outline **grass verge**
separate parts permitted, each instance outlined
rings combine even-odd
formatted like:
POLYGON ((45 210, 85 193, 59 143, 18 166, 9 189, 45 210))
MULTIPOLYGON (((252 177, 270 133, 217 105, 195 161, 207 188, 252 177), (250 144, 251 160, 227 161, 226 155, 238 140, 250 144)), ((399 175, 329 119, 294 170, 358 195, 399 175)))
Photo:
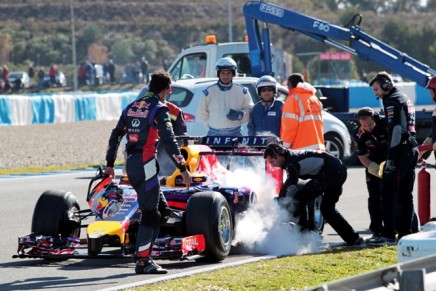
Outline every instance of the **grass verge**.
POLYGON ((383 268, 397 263, 397 257, 396 246, 352 248, 348 247, 337 247, 322 253, 283 257, 220 270, 187 277, 175 280, 166 281, 136 288, 135 290, 247 290, 302 290, 306 287, 314 287, 332 281, 383 268))

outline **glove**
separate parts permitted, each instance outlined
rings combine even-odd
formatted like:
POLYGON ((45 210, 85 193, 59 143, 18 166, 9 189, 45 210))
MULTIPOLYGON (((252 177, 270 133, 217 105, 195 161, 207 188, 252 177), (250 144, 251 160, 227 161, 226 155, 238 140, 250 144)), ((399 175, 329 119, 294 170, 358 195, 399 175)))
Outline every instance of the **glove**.
POLYGON ((384 161, 380 163, 379 170, 379 174, 378 174, 381 179, 383 176, 384 169, 385 167, 386 161, 384 161))
POLYGON ((237 120, 241 120, 243 117, 244 113, 245 112, 241 111, 230 109, 229 114, 228 112, 227 117, 228 119, 233 121, 237 120))
POLYGON ((368 168, 368 173, 370 173, 370 174, 379 178, 383 177, 380 174, 380 165, 374 162, 371 162, 368 168))
POLYGON ((395 171, 396 169, 395 165, 393 160, 387 160, 386 162, 385 171, 395 171))
POLYGON ((431 137, 427 137, 423 142, 422 144, 425 145, 429 145, 433 143, 432 140, 432 138, 431 137))
POLYGON ((284 192, 285 192, 285 197, 292 197, 297 193, 298 189, 296 185, 290 185, 290 186, 286 188, 284 192))
POLYGON ((433 151, 435 151, 436 153, 436 141, 433 145, 433 151))

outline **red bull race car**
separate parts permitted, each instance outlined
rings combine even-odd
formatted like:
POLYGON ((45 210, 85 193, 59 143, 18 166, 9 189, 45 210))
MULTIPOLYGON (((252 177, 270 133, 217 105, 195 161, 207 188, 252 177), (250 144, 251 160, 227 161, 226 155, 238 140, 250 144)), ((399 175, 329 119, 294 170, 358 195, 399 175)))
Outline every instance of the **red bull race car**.
MULTIPOLYGON (((188 187, 184 186, 179 170, 174 170, 173 174, 161 179, 161 189, 171 209, 170 219, 161 226, 160 234, 153 248, 152 257, 158 259, 199 259, 211 261, 221 261, 227 257, 231 248, 238 216, 256 202, 256 194, 248 187, 236 187, 220 184, 218 177, 230 174, 229 167, 233 159, 248 161, 257 157, 263 161, 262 154, 264 147, 273 140, 269 137, 186 137, 179 139, 183 144, 181 151, 185 158, 187 166, 193 177, 193 183, 188 187)), ((90 180, 87 196, 88 209, 80 209, 79 203, 74 193, 49 190, 42 193, 35 206, 32 219, 31 234, 18 237, 18 249, 15 258, 42 258, 56 260, 75 258, 133 258, 140 213, 138 209, 137 194, 124 177, 118 180, 106 176, 101 166, 97 171, 96 176, 90 180), (86 236, 81 234, 81 228, 86 228, 86 236)), ((270 173, 280 181, 283 175, 280 170, 278 174, 269 168, 270 173)))

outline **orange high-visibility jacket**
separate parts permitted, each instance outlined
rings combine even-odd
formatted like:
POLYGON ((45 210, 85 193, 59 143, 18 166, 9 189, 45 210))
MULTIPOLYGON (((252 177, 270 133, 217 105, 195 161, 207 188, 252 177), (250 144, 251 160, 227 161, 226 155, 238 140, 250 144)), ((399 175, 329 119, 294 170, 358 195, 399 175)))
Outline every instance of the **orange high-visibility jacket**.
POLYGON ((281 129, 281 138, 285 147, 292 149, 308 149, 325 150, 323 133, 322 104, 315 94, 316 90, 313 86, 306 82, 304 83, 299 83, 296 88, 291 89, 285 102, 282 110, 281 129))

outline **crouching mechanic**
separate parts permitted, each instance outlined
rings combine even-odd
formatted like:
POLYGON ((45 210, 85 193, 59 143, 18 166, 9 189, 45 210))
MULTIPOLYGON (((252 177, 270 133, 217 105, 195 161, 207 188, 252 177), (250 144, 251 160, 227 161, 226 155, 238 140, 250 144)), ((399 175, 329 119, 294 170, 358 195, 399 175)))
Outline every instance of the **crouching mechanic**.
POLYGON ((323 195, 320 209, 324 218, 349 246, 358 246, 364 244, 364 240, 349 224, 336 209, 336 205, 342 192, 342 187, 347 177, 347 169, 339 159, 326 152, 311 150, 288 150, 282 146, 275 143, 268 144, 264 153, 264 157, 269 164, 274 167, 278 167, 285 170, 287 174, 287 178, 280 191, 278 200, 285 198, 290 199, 292 204, 291 215, 296 218, 302 230, 307 229, 307 215, 306 208, 309 202, 317 198, 318 196, 323 195), (299 179, 308 180, 297 192, 297 184, 299 179))
POLYGON ((114 177, 114 164, 120 142, 123 136, 127 133, 127 141, 126 148, 128 156, 126 162, 127 175, 131 184, 137 193, 139 208, 141 212, 141 220, 138 228, 135 258, 136 262, 135 273, 140 274, 163 274, 168 271, 162 268, 152 260, 151 255, 154 242, 158 235, 161 221, 161 213, 158 209, 159 197, 164 197, 160 192, 160 187, 158 177, 159 167, 155 156, 156 150, 155 140, 159 136, 160 143, 163 143, 168 154, 180 170, 185 185, 190 185, 190 174, 186 171, 185 161, 175 140, 170 118, 168 112, 168 107, 162 102, 167 94, 171 89, 171 79, 169 73, 158 71, 152 75, 149 85, 149 93, 131 103, 124 109, 116 126, 111 133, 106 157, 107 165, 105 173, 114 177))

